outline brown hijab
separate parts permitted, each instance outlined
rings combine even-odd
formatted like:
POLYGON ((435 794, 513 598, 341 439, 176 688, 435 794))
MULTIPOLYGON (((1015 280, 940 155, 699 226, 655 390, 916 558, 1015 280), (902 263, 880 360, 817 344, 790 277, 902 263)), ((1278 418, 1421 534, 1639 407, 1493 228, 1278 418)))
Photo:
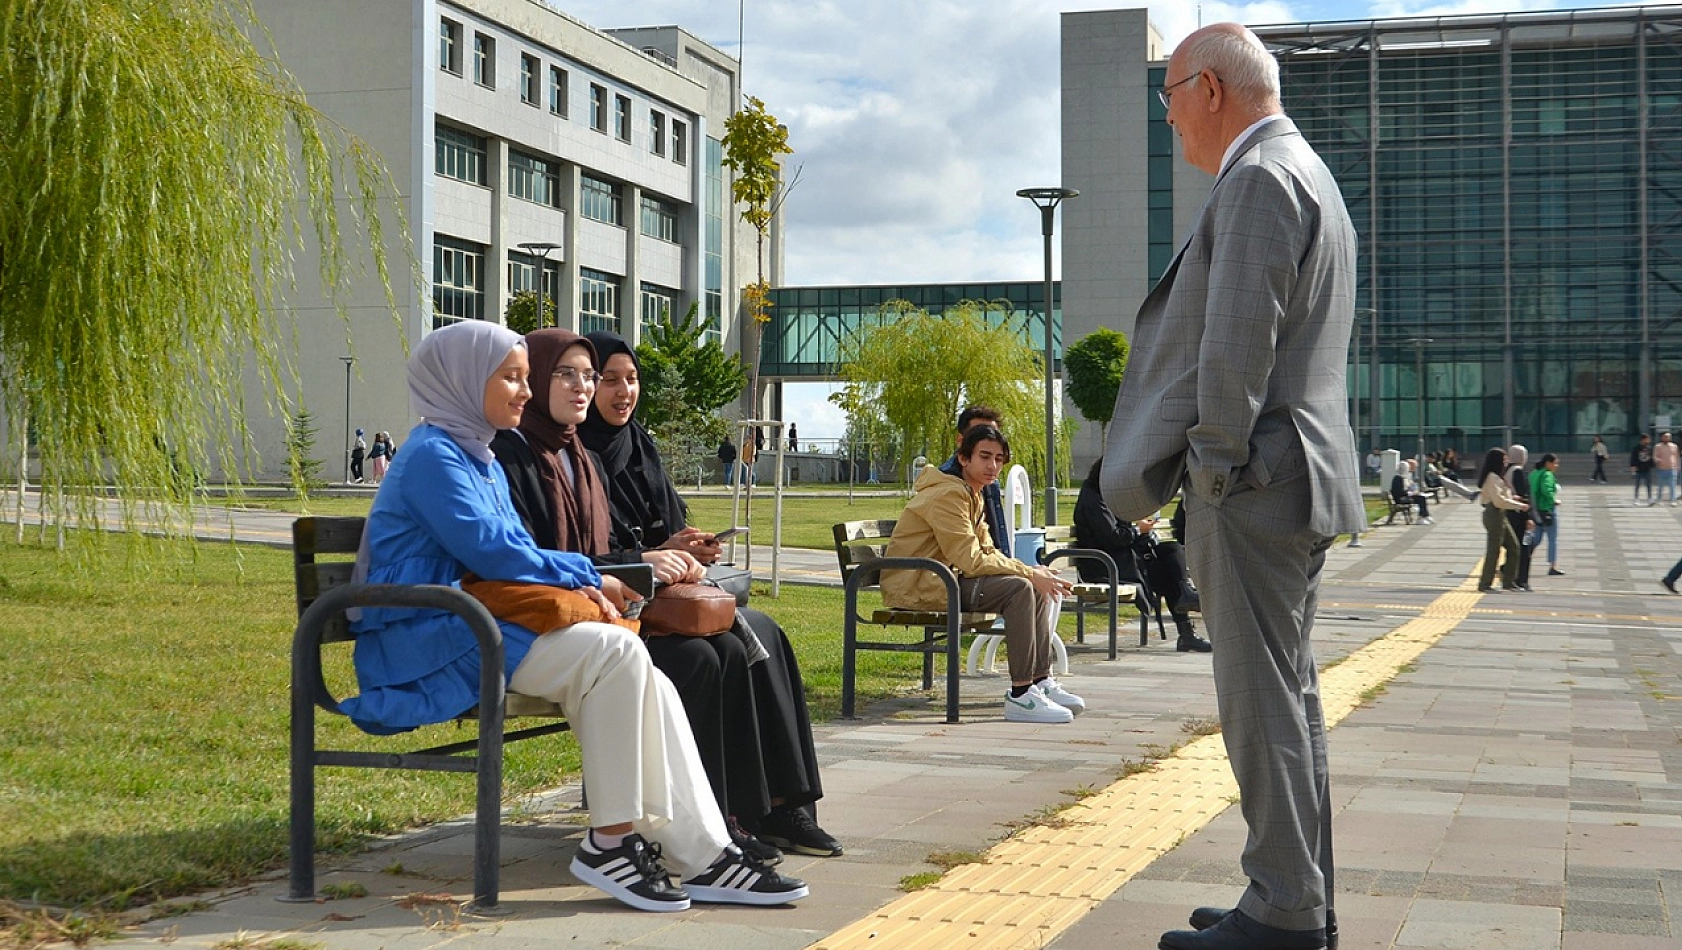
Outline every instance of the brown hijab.
POLYGON ((577 345, 588 351, 593 368, 598 362, 593 343, 568 329, 544 328, 526 335, 525 340, 531 367, 530 375, 531 401, 526 405, 519 429, 536 451, 542 481, 553 502, 559 550, 602 556, 608 552, 611 523, 606 490, 587 451, 577 438, 576 425, 563 425, 552 418, 549 411, 550 389, 558 383, 552 378, 567 350, 577 345), (569 456, 575 483, 569 485, 557 455, 563 452, 569 456))

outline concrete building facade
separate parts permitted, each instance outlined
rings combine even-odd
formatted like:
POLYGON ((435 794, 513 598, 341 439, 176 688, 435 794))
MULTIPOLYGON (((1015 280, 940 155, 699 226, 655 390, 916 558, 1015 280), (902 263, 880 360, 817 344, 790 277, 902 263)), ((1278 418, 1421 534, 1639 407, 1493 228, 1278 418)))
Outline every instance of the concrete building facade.
MULTIPOLYGON (((398 317, 395 325, 377 277, 366 266, 347 295, 348 328, 316 285, 304 284, 287 300, 297 329, 297 368, 303 401, 318 422, 317 450, 331 479, 340 475, 351 429, 388 430, 400 441, 416 420, 408 413, 404 355, 431 329, 462 319, 501 321, 508 302, 518 291, 535 290, 558 303, 558 325, 580 331, 613 330, 636 342, 643 326, 667 312, 681 316, 693 305, 728 350, 739 351, 739 289, 756 275, 755 236, 732 203, 721 143, 726 119, 742 100, 738 63, 676 25, 599 31, 535 0, 259 0, 254 8, 283 65, 297 78, 315 107, 375 150, 391 172, 397 194, 386 223, 398 317), (398 215, 407 223, 417 280, 405 280, 409 251, 396 232, 398 215)), ((265 475, 284 468, 284 421, 252 413, 252 427, 265 475)), ((781 278, 780 233, 772 233, 767 276, 781 278)), ((314 275, 313 261, 303 259, 299 279, 314 275)))

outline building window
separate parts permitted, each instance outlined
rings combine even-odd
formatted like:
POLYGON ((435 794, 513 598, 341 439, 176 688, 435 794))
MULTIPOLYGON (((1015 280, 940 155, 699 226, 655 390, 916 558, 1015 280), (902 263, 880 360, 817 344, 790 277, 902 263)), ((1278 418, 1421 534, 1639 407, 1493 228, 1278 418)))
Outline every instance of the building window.
POLYGON ((435 172, 439 175, 481 186, 486 185, 486 140, 481 137, 443 125, 435 127, 435 172))
POLYGON ((671 123, 671 148, 673 160, 679 164, 687 164, 687 140, 685 123, 675 119, 671 123))
POLYGON ((607 273, 580 267, 579 274, 579 308, 580 314, 579 333, 587 333, 599 331, 619 333, 618 301, 619 291, 619 279, 607 273))
POLYGON ((605 133, 607 129, 606 100, 606 89, 598 84, 590 84, 590 106, 591 110, 590 123, 593 130, 605 133))
POLYGON ((525 53, 520 55, 520 93, 522 102, 535 107, 539 104, 540 99, 539 82, 541 68, 538 59, 525 53))
POLYGON ((439 65, 441 69, 459 76, 461 75, 461 49, 462 25, 446 18, 440 18, 439 51, 439 65))
POLYGON ((473 78, 478 83, 489 88, 495 88, 495 42, 493 38, 481 33, 474 33, 474 67, 473 78))
POLYGON ((549 91, 549 111, 557 116, 566 117, 567 113, 568 76, 565 70, 556 66, 550 66, 549 71, 550 84, 549 91))
POLYGON ((644 195, 641 199, 640 220, 641 233, 648 236, 675 243, 677 239, 677 212, 674 206, 660 199, 644 195))
POLYGON ((583 173, 580 184, 580 214, 586 218, 614 225, 622 225, 621 196, 620 185, 583 173))
POLYGON ((483 319, 484 305, 483 280, 484 246, 438 235, 434 235, 434 329, 467 319, 483 319))
POLYGON ((666 152, 665 129, 665 115, 657 110, 650 110, 650 149, 656 156, 664 156, 666 152))
POLYGON ((723 334, 724 241, 725 235, 724 217, 726 208, 725 174, 723 164, 724 151, 721 141, 708 136, 704 144, 705 193, 706 199, 703 238, 703 269, 704 317, 708 335, 722 344, 723 334))
POLYGON ((615 135, 622 141, 629 142, 631 138, 631 103, 628 97, 620 95, 615 97, 615 135))
MULTIPOLYGON (((545 310, 552 310, 559 284, 559 262, 555 260, 544 261, 542 258, 511 250, 508 255, 508 291, 510 295, 530 291, 539 291, 545 310), (541 266, 541 280, 538 274, 541 266)), ((551 314, 546 317, 545 325, 556 325, 556 318, 551 314)))
POLYGON ((511 149, 509 150, 508 189, 511 196, 555 208, 561 207, 558 163, 553 162, 511 149))
POLYGON ((646 329, 660 324, 667 320, 674 311, 676 291, 645 282, 641 284, 640 303, 641 326, 646 329))

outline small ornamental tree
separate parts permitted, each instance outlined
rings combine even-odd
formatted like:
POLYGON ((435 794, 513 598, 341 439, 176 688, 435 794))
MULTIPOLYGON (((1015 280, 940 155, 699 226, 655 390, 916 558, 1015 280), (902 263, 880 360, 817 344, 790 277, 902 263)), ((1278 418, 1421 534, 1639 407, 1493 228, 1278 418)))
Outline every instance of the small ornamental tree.
POLYGON ((553 299, 546 295, 542 295, 532 290, 523 290, 515 293, 511 298, 504 315, 507 328, 523 335, 540 328, 557 326, 553 299))
POLYGON ((659 323, 648 326, 637 349, 642 387, 637 416, 651 432, 670 468, 685 475, 715 457, 716 448, 730 429, 716 411, 740 398, 748 377, 739 357, 726 353, 716 339, 710 337, 693 304, 682 321, 674 321, 668 312, 659 323))
POLYGON ((1099 423, 1107 433, 1107 425, 1113 415, 1118 392, 1127 363, 1130 345, 1125 335, 1109 328, 1100 328, 1068 347, 1063 358, 1068 381, 1068 396, 1085 419, 1099 423))
POLYGON ((787 128, 766 111, 764 102, 748 96, 746 106, 725 120, 723 165, 734 173, 731 187, 733 199, 742 206, 741 217, 756 230, 756 282, 743 290, 742 299, 745 320, 742 326, 742 352, 747 365, 750 408, 758 406, 759 350, 762 324, 770 320, 767 312, 770 288, 765 277, 765 245, 770 226, 788 189, 783 182, 781 156, 794 153, 789 145, 787 128))

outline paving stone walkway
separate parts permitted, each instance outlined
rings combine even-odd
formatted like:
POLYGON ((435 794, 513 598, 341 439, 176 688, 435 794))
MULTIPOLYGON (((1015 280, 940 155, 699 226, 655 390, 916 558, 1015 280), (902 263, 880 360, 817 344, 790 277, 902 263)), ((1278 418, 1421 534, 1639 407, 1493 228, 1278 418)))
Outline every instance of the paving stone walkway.
MULTIPOLYGON (((1559 578, 1533 571, 1535 594, 1485 595, 1466 619, 1331 732, 1342 947, 1441 950, 1460 948, 1682 950, 1682 630, 1674 621, 1682 603, 1655 583, 1682 551, 1682 509, 1632 507, 1626 487, 1565 486, 1559 578)), ((699 908, 677 916, 632 913, 573 881, 564 869, 582 826, 575 787, 512 806, 503 849, 503 917, 463 916, 456 902, 470 893, 470 828, 456 823, 397 838, 352 859, 323 862, 318 884, 357 882, 369 896, 301 905, 280 903, 281 878, 205 898, 211 909, 138 927, 121 946, 247 947, 258 938, 284 936, 329 950, 522 947, 803 948, 899 899, 901 878, 931 869, 930 855, 984 851, 1022 823, 1113 782, 1201 728, 1215 715, 1208 661, 1156 640, 1141 649, 1125 634, 1121 658, 1105 662, 1096 642, 1070 650, 1076 665, 1066 684, 1086 697, 1091 711, 1069 726, 1023 726, 1000 721, 1001 678, 965 677, 963 723, 945 725, 938 697, 900 700, 871 709, 864 720, 824 724, 818 734, 827 792, 820 818, 849 849, 841 859, 790 858, 784 868, 810 881, 814 896, 788 909, 699 908)), ((1329 558, 1316 644, 1322 663, 1332 662, 1391 632, 1463 582, 1483 553, 1477 506, 1445 501, 1434 526, 1386 527, 1367 534, 1363 548, 1335 547, 1329 558)), ((1065 931, 1025 934, 1024 949, 1151 948, 1197 904, 1231 902, 1241 890, 1242 819, 1230 808, 1138 873, 1065 931)))

